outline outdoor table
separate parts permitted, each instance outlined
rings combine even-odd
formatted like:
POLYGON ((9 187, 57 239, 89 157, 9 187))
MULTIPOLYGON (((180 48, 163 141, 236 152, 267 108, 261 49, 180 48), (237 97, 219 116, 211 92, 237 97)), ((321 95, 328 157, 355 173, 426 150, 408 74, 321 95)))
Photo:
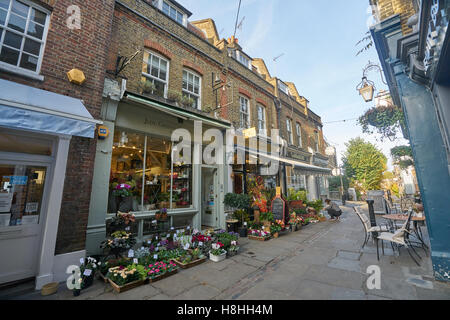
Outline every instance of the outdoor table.
MULTIPOLYGON (((424 248, 428 249, 428 247, 423 240, 422 234, 419 223, 424 223, 426 219, 425 220, 425 216, 420 217, 416 217, 412 216, 411 219, 413 223, 414 227, 414 231, 422 246, 424 248)), ((407 221, 408 215, 406 214, 392 214, 388 215, 385 215, 381 217, 383 218, 390 221, 391 225, 395 226, 394 222, 397 221, 403 221, 403 222, 407 221)))

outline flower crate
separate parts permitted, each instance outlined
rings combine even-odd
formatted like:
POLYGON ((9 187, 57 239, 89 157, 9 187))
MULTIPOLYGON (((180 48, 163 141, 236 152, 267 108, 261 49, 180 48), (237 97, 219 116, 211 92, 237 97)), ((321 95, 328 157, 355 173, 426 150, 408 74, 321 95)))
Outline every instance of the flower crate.
POLYGON ((266 237, 262 237, 250 235, 248 235, 248 239, 253 240, 263 241, 267 241, 271 239, 271 236, 266 237))
POLYGON ((205 258, 198 259, 193 261, 189 263, 184 264, 180 261, 178 259, 174 259, 174 261, 177 265, 183 269, 186 269, 191 268, 200 264, 206 261, 207 259, 207 257, 203 257, 205 258))
POLYGON ((220 262, 226 259, 227 252, 222 253, 222 254, 217 256, 212 254, 211 253, 210 251, 209 256, 210 260, 214 262, 220 262))
POLYGON ((120 293, 128 291, 144 284, 146 280, 139 280, 125 284, 126 285, 120 286, 118 285, 110 279, 108 279, 108 280, 110 284, 117 293, 120 293))
POLYGON ((149 283, 153 283, 161 280, 171 276, 177 273, 178 272, 178 268, 168 272, 167 272, 156 277, 152 279, 153 278, 148 278, 149 283))

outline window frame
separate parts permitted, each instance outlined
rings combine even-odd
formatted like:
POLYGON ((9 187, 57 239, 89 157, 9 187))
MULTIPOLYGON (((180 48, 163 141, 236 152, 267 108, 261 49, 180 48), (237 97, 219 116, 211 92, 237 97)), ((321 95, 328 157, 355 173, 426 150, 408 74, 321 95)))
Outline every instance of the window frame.
MULTIPOLYGON (((17 1, 29 6, 28 10, 24 32, 18 31, 9 27, 8 26, 12 11, 12 7, 14 0, 10 0, 8 8, 6 12, 5 24, 1 28, 3 29, 0 35, 0 53, 4 46, 8 48, 11 48, 17 52, 17 49, 3 44, 7 31, 12 32, 13 34, 21 36, 21 46, 19 50, 19 56, 17 64, 15 65, 0 61, 0 69, 36 79, 42 81, 44 78, 40 76, 46 45, 50 24, 51 12, 43 7, 35 3, 28 0, 23 0, 17 1), (25 43, 24 39, 29 39, 40 43, 40 51, 35 72, 20 66, 21 61, 24 50, 25 43), (31 19, 31 10, 34 9, 42 12, 46 15, 42 39, 37 38, 33 36, 28 35, 28 30, 31 19)), ((30 53, 25 53, 33 57, 37 57, 30 53)), ((39 22, 33 21, 36 23, 42 26, 39 22)))
MULTIPOLYGON (((156 77, 152 75, 142 71, 140 76, 144 77, 161 82, 165 82, 164 89, 164 93, 163 97, 167 99, 168 88, 169 80, 170 64, 170 60, 163 56, 151 50, 145 49, 144 52, 143 61, 147 66, 149 61, 145 61, 144 56, 145 58, 145 53, 155 56, 161 60, 162 60, 166 61, 167 65, 166 76, 166 81, 164 81, 158 77, 156 77)), ((160 73, 160 63, 159 66, 159 70, 158 70, 160 73)))
POLYGON ((257 109, 258 127, 258 132, 260 135, 267 136, 267 124, 266 107, 263 105, 259 103, 257 105, 257 109), (263 128, 260 127, 260 124, 263 123, 263 128), (262 115, 262 119, 260 119, 260 114, 262 115), (261 109, 261 113, 260 111, 261 109))
POLYGON ((248 97, 241 95, 239 97, 239 107, 240 123, 240 127, 243 129, 247 129, 251 127, 250 109, 250 100, 248 97), (246 108, 247 108, 247 112, 248 113, 243 113, 242 108, 242 102, 243 100, 247 101, 246 108), (247 123, 244 127, 242 122, 243 120, 242 116, 244 114, 247 116, 247 123))
MULTIPOLYGON (((189 78, 189 74, 192 74, 194 78, 194 84, 195 82, 195 77, 199 78, 199 92, 197 95, 195 92, 191 92, 187 89, 184 89, 182 83, 182 94, 185 93, 190 96, 192 95, 197 97, 198 101, 196 109, 201 110, 202 110, 202 103, 201 105, 202 97, 202 76, 199 74, 189 69, 185 68, 184 67, 182 73, 186 72, 189 78)), ((184 81, 183 79, 182 77, 182 81, 184 81)))
POLYGON ((302 127, 300 123, 298 122, 296 122, 296 131, 298 140, 297 142, 299 147, 301 148, 303 147, 302 136, 302 131, 301 133, 302 128, 300 127, 302 127))
POLYGON ((162 0, 161 4, 161 8, 160 8, 163 13, 171 19, 181 25, 186 26, 185 23, 185 13, 180 10, 167 1, 166 0, 162 0), (172 9, 173 11, 174 9, 176 17, 175 20, 170 14, 172 9), (164 6, 166 5, 169 7, 169 11, 167 14, 164 10, 164 6), (181 22, 177 20, 177 19, 180 14, 181 16, 181 22))
POLYGON ((293 137, 292 124, 292 120, 290 118, 286 118, 286 128, 288 135, 288 143, 291 145, 293 145, 293 137))

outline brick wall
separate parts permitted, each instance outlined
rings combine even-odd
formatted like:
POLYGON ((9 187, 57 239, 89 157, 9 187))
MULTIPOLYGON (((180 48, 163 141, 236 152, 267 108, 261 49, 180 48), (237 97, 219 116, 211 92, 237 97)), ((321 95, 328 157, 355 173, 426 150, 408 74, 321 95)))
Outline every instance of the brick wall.
MULTIPOLYGON (((36 3, 41 4, 52 11, 50 24, 41 71, 45 81, 38 81, 1 72, 0 78, 16 82, 83 100, 86 107, 94 118, 98 118, 100 114, 107 53, 107 43, 109 42, 114 0, 97 0, 93 1, 71 0, 51 0, 41 1, 35 0, 36 3), (81 30, 71 30, 65 25, 68 17, 67 10, 69 5, 78 5, 81 10, 81 30), (66 73, 74 68, 81 69, 85 74, 87 81, 81 86, 75 85, 68 82, 66 73)), ((89 139, 75 137, 71 140, 59 225, 56 252, 58 254, 84 249, 94 163, 96 139, 89 139)))
POLYGON ((384 20, 394 15, 399 14, 401 19, 402 29, 403 34, 406 35, 412 32, 412 28, 408 27, 407 22, 410 17, 416 13, 413 3, 413 0, 378 0, 374 2, 372 0, 371 3, 376 3, 378 10, 380 20, 384 20))
POLYGON ((220 118, 234 122, 239 121, 239 92, 246 92, 250 99, 251 126, 257 126, 257 104, 263 104, 266 108, 267 128, 277 127, 276 111, 273 99, 273 86, 262 79, 259 75, 228 56, 227 48, 223 45, 215 46, 213 42, 222 43, 213 37, 215 26, 211 19, 204 20, 203 23, 191 23, 200 30, 208 27, 205 37, 191 31, 178 24, 154 7, 141 0, 136 1, 120 0, 124 5, 117 5, 114 13, 113 34, 108 62, 109 69, 113 68, 118 54, 129 57, 134 54, 137 50, 141 50, 140 54, 134 59, 121 75, 127 78, 127 90, 140 93, 139 85, 141 80, 144 50, 148 50, 164 56, 169 62, 169 77, 168 90, 182 92, 182 73, 185 68, 193 70, 202 77, 201 90, 202 111, 206 112, 216 107, 216 97, 212 89, 212 72, 222 80, 232 84, 232 88, 228 88, 226 92, 219 90, 218 100, 221 105, 231 104, 217 112, 220 118), (161 30, 158 25, 167 30, 161 30), (129 9, 135 10, 137 14, 129 9))

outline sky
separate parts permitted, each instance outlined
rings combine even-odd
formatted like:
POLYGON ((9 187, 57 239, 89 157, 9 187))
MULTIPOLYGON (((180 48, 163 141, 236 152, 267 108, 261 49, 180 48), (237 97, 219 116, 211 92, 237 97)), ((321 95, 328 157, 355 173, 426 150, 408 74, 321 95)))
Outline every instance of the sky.
MULTIPOLYGON (((373 106, 373 102, 366 104, 355 88, 361 81, 363 69, 369 61, 380 63, 374 47, 356 57, 361 46, 355 46, 358 41, 364 37, 371 19, 369 0, 242 0, 239 20, 243 19, 242 28, 237 30, 236 35, 243 50, 253 58, 263 58, 267 64, 270 74, 283 80, 295 83, 299 93, 310 101, 310 108, 322 118, 324 134, 327 141, 337 149, 339 164, 346 149, 345 143, 359 136, 375 144, 389 158, 388 166, 391 170, 390 148, 408 143, 402 139, 391 142, 386 140, 382 142, 378 136, 364 134, 356 119, 373 106), (328 122, 351 119, 345 122, 329 123, 328 122)), ((233 36, 239 0, 177 0, 194 14, 188 19, 192 21, 211 18, 215 21, 221 39, 233 36)), ((376 72, 369 72, 369 79, 374 81, 378 90, 389 90, 381 81, 380 74, 376 72)))

